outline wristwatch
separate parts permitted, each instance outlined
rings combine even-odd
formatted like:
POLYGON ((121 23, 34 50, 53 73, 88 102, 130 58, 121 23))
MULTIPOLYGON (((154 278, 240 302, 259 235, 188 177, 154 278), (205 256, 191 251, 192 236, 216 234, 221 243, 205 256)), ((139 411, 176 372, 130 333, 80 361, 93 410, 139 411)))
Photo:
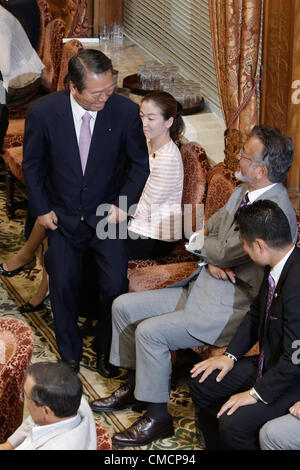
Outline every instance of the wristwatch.
POLYGON ((235 362, 237 362, 237 358, 233 355, 230 353, 225 351, 223 354, 224 355, 225 355, 231 359, 235 362))

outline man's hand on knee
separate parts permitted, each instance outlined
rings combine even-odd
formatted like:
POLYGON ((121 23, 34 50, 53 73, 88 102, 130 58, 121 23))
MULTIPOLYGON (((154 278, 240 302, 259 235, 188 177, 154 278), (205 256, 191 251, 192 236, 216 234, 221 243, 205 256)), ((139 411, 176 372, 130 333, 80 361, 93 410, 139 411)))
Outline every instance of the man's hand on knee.
POLYGON ((217 415, 218 419, 224 412, 228 411, 226 415, 232 415, 239 407, 244 406, 252 405, 257 403, 257 401, 254 397, 250 395, 250 390, 243 392, 231 396, 227 401, 221 408, 217 415))
POLYGON ((219 382, 223 379, 228 372, 232 369, 234 365, 234 361, 227 356, 223 355, 221 356, 216 356, 200 362, 194 365, 190 372, 191 372, 191 377, 194 378, 198 376, 202 371, 203 373, 199 379, 199 383, 205 382, 205 380, 214 370, 219 369, 220 371, 216 378, 216 381, 219 382))

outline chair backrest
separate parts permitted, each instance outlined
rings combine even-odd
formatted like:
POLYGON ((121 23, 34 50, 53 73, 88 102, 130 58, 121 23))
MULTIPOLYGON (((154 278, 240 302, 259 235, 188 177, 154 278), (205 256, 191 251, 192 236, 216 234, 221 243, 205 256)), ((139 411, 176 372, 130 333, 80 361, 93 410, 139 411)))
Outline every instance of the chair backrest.
MULTIPOLYGON (((207 175, 210 167, 206 153, 202 146, 196 142, 183 143, 180 150, 182 157, 184 169, 184 179, 182 203, 183 211, 185 218, 188 216, 190 222, 191 219, 192 231, 195 231, 197 226, 196 221, 200 214, 199 211, 199 206, 205 202, 207 179, 207 175), (190 212, 188 209, 189 206, 190 212)), ((184 220, 185 226, 188 220, 184 220)))
POLYGON ((54 18, 58 18, 64 21, 66 25, 66 37, 74 38, 81 37, 88 37, 88 0, 70 0, 66 1, 56 0, 47 0, 54 18))
POLYGON ((204 216, 205 222, 219 209, 224 206, 232 193, 236 187, 240 182, 236 179, 234 175, 234 171, 230 169, 222 162, 209 169, 211 170, 208 172, 207 181, 207 189, 204 216))
POLYGON ((60 19, 55 19, 48 24, 46 28, 45 43, 42 61, 44 63, 45 67, 42 74, 42 82, 44 87, 51 92, 56 91, 58 82, 61 61, 62 51, 62 40, 64 36, 65 32, 65 23, 60 19))
POLYGON ((40 12, 40 35, 39 40, 38 51, 37 51, 40 58, 42 59, 43 55, 45 41, 46 29, 47 25, 54 19, 51 10, 47 1, 45 0, 37 0, 37 2, 40 12))
POLYGON ((29 326, 24 322, 18 319, 10 317, 0 317, 0 425, 0 443, 4 442, 20 425, 23 419, 23 403, 20 399, 20 394, 22 393, 27 369, 30 363, 34 345, 33 335, 29 326))
POLYGON ((70 41, 69 41, 63 45, 62 50, 60 69, 57 87, 57 91, 63 90, 64 88, 64 79, 68 71, 68 63, 71 57, 76 54, 79 50, 83 49, 81 42, 75 39, 70 41))

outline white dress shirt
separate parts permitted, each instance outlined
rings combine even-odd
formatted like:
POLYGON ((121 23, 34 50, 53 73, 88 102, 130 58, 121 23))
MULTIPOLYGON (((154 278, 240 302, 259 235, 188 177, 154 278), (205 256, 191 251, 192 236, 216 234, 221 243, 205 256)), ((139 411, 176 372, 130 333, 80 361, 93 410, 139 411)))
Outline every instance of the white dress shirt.
POLYGON ((74 124, 76 133, 77 141, 79 144, 80 128, 81 130, 82 119, 83 115, 87 112, 91 115, 92 119, 90 119, 90 125, 91 135, 93 135, 93 132, 97 115, 97 111, 88 111, 81 106, 73 97, 71 93, 70 94, 71 107, 74 121, 74 124))

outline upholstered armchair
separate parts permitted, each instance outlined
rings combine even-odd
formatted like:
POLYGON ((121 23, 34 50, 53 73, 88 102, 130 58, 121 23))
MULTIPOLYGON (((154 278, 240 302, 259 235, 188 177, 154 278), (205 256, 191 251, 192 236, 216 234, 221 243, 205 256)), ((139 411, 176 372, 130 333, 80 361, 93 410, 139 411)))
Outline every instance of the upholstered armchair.
POLYGON ((66 37, 72 38, 87 37, 88 35, 88 0, 66 0, 65 2, 61 2, 61 0, 47 0, 49 6, 54 18, 59 18, 63 20, 66 25, 66 37))
POLYGON ((60 19, 55 19, 48 24, 46 28, 44 49, 43 52, 42 61, 45 66, 42 73, 42 84, 44 88, 50 92, 56 91, 57 87, 61 61, 62 51, 62 47, 63 45, 62 40, 65 34, 66 27, 64 21, 60 19))
POLYGON ((57 91, 60 91, 64 89, 64 79, 67 74, 68 70, 68 64, 71 57, 81 50, 83 47, 81 42, 75 39, 69 41, 63 45, 62 50, 61 60, 57 86, 57 91))
MULTIPOLYGON (((129 262, 128 270, 129 286, 130 291, 139 291, 165 287, 185 278, 195 270, 197 260, 195 256, 185 250, 185 243, 188 241, 183 238, 172 253, 167 256, 154 260, 133 260, 129 262)), ((182 205, 190 205, 191 211, 189 217, 192 221, 192 229, 194 230, 196 226, 196 207, 205 203, 207 174, 210 168, 206 153, 202 146, 196 142, 187 142, 182 145, 181 152, 184 168, 184 181, 182 205)))
POLYGON ((43 55, 44 48, 45 42, 46 30, 47 26, 54 18, 49 5, 47 1, 45 0, 37 0, 37 2, 40 12, 40 35, 39 40, 38 51, 37 51, 40 58, 42 59, 43 55))
POLYGON ((23 401, 20 400, 20 394, 22 393, 27 369, 30 363, 34 345, 33 336, 31 329, 26 323, 18 319, 10 317, 0 317, 0 443, 5 442, 10 435, 19 427, 23 419, 23 401))

